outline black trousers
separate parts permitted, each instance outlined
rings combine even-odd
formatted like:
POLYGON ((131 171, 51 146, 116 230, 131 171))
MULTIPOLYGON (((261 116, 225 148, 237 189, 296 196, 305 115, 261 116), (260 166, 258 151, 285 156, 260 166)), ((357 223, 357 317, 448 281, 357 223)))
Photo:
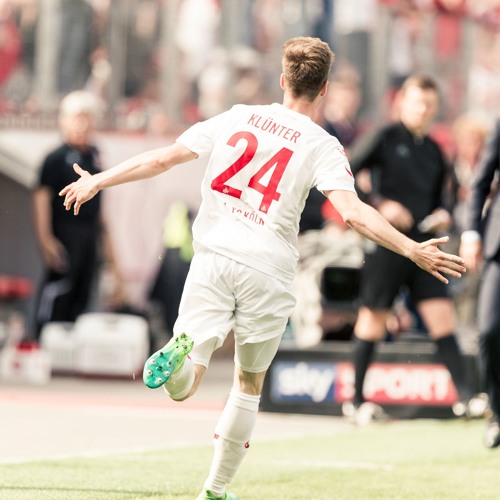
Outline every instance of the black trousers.
POLYGON ((496 415, 500 416, 500 249, 494 259, 486 261, 484 265, 478 301, 478 319, 481 374, 485 388, 489 396, 492 410, 496 415))
POLYGON ((36 338, 38 338, 45 323, 53 321, 62 322, 73 322, 81 314, 86 311, 90 299, 98 263, 97 244, 99 233, 96 226, 87 226, 83 224, 72 224, 58 227, 56 234, 66 249, 69 265, 66 272, 60 273, 47 268, 38 291, 35 309, 36 338))

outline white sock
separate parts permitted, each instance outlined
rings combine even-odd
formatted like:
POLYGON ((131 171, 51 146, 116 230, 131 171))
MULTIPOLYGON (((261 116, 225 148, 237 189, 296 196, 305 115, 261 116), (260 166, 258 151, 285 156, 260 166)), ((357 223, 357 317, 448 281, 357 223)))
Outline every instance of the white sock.
POLYGON ((214 437, 214 445, 215 449, 209 474, 204 484, 204 488, 208 489, 219 497, 224 493, 226 485, 232 481, 249 447, 249 441, 255 425, 260 401, 260 396, 249 395, 232 390, 225 407, 216 426, 214 437))
POLYGON ((183 365, 177 372, 173 373, 167 382, 163 386, 164 389, 172 400, 180 400, 186 397, 190 391, 193 385, 195 379, 194 366, 190 358, 186 357, 183 365))

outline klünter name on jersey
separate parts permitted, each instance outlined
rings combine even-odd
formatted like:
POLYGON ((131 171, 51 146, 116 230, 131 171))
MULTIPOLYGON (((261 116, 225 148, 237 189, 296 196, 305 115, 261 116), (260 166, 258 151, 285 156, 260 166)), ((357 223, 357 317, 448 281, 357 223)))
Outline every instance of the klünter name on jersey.
POLYGON ((291 141, 289 142, 297 143, 297 139, 300 137, 301 133, 283 125, 277 123, 271 118, 265 118, 257 114, 252 114, 248 121, 248 124, 279 137, 291 141))

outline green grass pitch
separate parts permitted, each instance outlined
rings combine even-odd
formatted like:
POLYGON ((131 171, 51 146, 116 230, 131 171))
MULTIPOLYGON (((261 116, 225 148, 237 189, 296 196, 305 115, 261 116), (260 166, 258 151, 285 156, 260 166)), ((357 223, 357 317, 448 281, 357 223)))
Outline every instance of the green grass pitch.
MULTIPOLYGON (((384 423, 317 436, 307 436, 308 429, 304 428, 304 437, 299 439, 268 441, 254 440, 239 472, 230 488, 242 500, 270 499, 275 500, 448 500, 500 499, 500 449, 488 450, 481 444, 485 421, 455 421, 415 420, 384 423)), ((193 500, 199 492, 208 469, 212 452, 212 446, 191 448, 175 448, 146 452, 0 465, 0 499, 7 500, 193 500)))

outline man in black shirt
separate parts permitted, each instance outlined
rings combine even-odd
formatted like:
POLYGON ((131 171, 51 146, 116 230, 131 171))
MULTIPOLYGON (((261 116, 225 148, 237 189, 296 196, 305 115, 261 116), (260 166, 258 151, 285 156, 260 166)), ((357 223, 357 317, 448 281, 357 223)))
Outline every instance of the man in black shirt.
POLYGON ((91 142, 94 124, 98 110, 95 98, 87 92, 77 91, 66 96, 62 101, 59 118, 63 144, 48 154, 41 167, 38 184, 33 194, 35 230, 46 269, 38 294, 36 308, 36 334, 38 338, 44 324, 50 321, 72 322, 86 309, 90 297, 92 283, 97 265, 97 246, 101 232, 101 200, 99 195, 94 198, 82 209, 81 218, 74 218, 71 213, 67 212, 60 201, 58 194, 63 187, 76 180, 77 176, 73 169, 73 163, 83 164, 90 173, 98 173, 101 169, 99 152, 91 142))
POLYGON ((468 212, 467 229, 461 236, 460 252, 472 272, 481 271, 481 282, 478 303, 477 321, 479 332, 479 349, 483 382, 488 393, 491 413, 484 438, 485 445, 489 448, 500 447, 500 190, 498 186, 498 176, 500 172, 500 118, 494 125, 478 166, 472 186, 468 212))
MULTIPOLYGON (((433 237, 436 232, 448 229, 451 223, 451 216, 444 206, 442 198, 447 171, 446 162, 437 144, 427 134, 428 128, 438 109, 438 91, 436 83, 428 77, 412 76, 401 87, 399 105, 400 121, 383 127, 354 148, 351 159, 352 172, 356 175, 361 169, 370 169, 372 176, 373 191, 367 195, 369 202, 397 228, 416 241, 422 242, 433 237)), ((352 404, 344 404, 344 413, 354 419, 366 421, 383 415, 382 409, 376 405, 364 402, 363 387, 366 373, 373 356, 375 344, 386 336, 386 322, 394 300, 405 286, 431 338, 436 342, 438 355, 449 371, 458 393, 459 401, 453 406, 456 416, 471 413, 472 395, 467 383, 464 361, 455 337, 455 311, 445 285, 398 255, 378 247, 366 255, 362 273, 361 296, 362 302, 355 327, 354 363, 355 367, 355 394, 352 404)))

